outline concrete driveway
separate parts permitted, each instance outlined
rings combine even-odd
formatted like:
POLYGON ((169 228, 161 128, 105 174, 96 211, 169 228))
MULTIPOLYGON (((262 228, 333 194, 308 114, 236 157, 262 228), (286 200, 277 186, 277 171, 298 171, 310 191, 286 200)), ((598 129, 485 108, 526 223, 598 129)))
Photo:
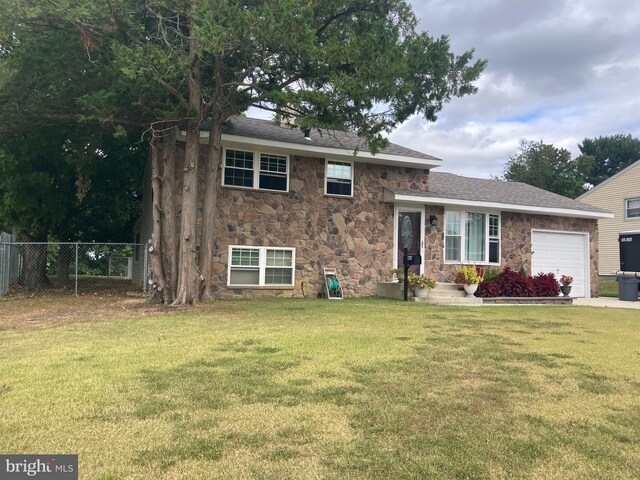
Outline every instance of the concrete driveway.
POLYGON ((574 298, 573 305, 589 306, 598 307, 621 308, 636 309, 640 309, 640 301, 622 301, 616 298, 610 297, 601 297, 597 298, 574 298))

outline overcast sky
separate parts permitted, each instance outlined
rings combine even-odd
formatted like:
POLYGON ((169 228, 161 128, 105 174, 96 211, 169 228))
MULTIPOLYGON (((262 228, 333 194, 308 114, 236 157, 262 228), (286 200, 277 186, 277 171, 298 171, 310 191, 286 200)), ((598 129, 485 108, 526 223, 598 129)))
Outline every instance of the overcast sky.
POLYGON ((428 123, 420 118, 413 118, 391 134, 390 141, 443 158, 443 166, 438 170, 480 177, 500 174, 508 157, 517 152, 521 140, 541 140, 568 149, 575 155, 578 151, 577 145, 585 138, 618 133, 629 133, 640 138, 640 1, 630 0, 410 0, 424 30, 435 36, 448 34, 455 53, 475 47, 477 58, 487 58, 488 66, 478 83, 479 91, 476 95, 455 99, 444 107, 436 123, 428 123))

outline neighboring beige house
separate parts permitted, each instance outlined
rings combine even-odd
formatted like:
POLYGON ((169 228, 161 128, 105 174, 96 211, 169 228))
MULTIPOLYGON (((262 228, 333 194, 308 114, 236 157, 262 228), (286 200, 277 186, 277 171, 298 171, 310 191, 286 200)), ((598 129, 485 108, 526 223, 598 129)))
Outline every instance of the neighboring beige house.
MULTIPOLYGON (((344 283, 345 296, 374 295, 377 283, 390 279, 390 269, 402 264, 402 245, 409 244, 409 252, 422 254, 421 272, 431 274, 438 282, 452 282, 461 263, 498 267, 524 268, 533 275, 541 271, 574 276, 573 296, 589 296, 597 293, 597 220, 611 215, 607 211, 521 183, 472 178, 432 171, 442 165, 441 159, 392 143, 377 154, 370 153, 360 138, 347 132, 325 131, 305 135, 298 128, 246 117, 233 117, 222 134, 224 160, 217 185, 216 242, 213 267, 216 283, 213 294, 220 298, 267 295, 313 296, 323 290, 323 267, 336 268, 344 283)), ((143 212, 134 232, 137 242, 145 243, 152 233, 150 176, 147 170, 143 212)), ((179 140, 176 179, 181 186, 184 143, 179 140)), ((207 134, 203 132, 202 141, 207 142, 207 134)))
POLYGON ((608 210, 614 214, 614 218, 602 218, 598 219, 599 233, 599 270, 601 275, 612 275, 618 270, 620 262, 618 238, 619 232, 640 231, 640 159, 628 167, 584 194, 577 199, 587 204, 608 210))

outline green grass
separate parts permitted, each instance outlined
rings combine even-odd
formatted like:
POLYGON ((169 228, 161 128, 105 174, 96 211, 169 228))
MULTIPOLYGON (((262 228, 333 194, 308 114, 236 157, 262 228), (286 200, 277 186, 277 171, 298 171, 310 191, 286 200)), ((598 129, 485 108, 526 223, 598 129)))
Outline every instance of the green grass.
POLYGON ((579 307, 512 307, 446 308, 368 298, 340 301, 268 299, 264 300, 221 302, 179 314, 78 323, 35 330, 0 330, 0 451, 4 453, 79 453, 81 479, 329 478, 486 478, 631 479, 640 477, 640 321, 636 311, 579 307))
POLYGON ((600 279, 598 289, 598 297, 613 297, 618 298, 619 294, 618 284, 615 279, 600 279))

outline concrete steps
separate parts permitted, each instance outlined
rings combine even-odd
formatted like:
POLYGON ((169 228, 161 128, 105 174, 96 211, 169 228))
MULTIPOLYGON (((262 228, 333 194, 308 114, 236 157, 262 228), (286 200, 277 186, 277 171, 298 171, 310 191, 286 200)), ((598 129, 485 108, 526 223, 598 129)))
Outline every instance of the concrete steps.
POLYGON ((466 297, 466 294, 462 285, 451 283, 438 283, 435 288, 431 290, 426 298, 416 299, 418 302, 439 305, 480 305, 483 303, 481 298, 472 297, 470 298, 466 297))
MULTIPOLYGON (((417 298, 413 296, 412 290, 409 290, 409 300, 436 305, 482 305, 482 299, 474 297, 472 298, 467 298, 462 285, 450 283, 438 283, 435 288, 431 290, 426 298, 417 298)), ((403 285, 399 283, 387 282, 379 282, 376 288, 376 294, 381 297, 399 299, 403 299, 403 285)))

